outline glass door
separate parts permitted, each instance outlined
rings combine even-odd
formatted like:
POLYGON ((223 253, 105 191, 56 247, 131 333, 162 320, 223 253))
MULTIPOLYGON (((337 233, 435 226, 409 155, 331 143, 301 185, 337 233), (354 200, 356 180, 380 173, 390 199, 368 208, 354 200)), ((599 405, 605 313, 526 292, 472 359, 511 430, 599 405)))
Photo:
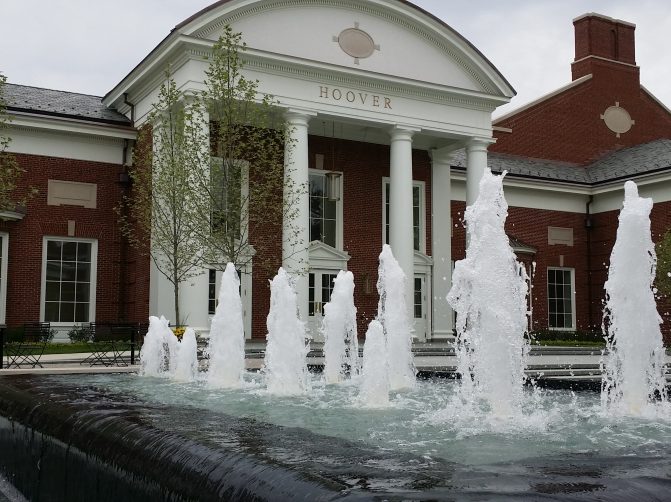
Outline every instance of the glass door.
POLYGON ((324 307, 330 300, 333 289, 334 280, 337 276, 337 271, 323 270, 313 270, 309 273, 308 324, 308 333, 314 341, 323 342, 323 337, 321 333, 321 326, 324 313, 324 307))

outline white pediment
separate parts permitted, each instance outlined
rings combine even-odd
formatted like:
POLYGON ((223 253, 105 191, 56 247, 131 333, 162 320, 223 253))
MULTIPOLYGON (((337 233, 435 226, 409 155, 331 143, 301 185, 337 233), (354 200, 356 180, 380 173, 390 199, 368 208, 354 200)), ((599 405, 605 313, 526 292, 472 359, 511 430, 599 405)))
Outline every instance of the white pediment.
POLYGON ((347 263, 350 259, 350 255, 344 251, 340 251, 320 241, 312 241, 309 246, 309 260, 311 269, 328 269, 347 270, 347 263))
POLYGON ((252 50, 337 66, 343 69, 350 69, 495 95, 510 97, 515 93, 496 69, 466 40, 448 26, 408 3, 394 0, 231 0, 205 12, 178 28, 183 34, 197 38, 215 40, 220 36, 225 25, 230 24, 235 32, 242 32, 244 42, 252 50))
POLYGON ((433 259, 429 256, 425 254, 415 250, 414 255, 414 268, 416 273, 420 272, 425 273, 429 273, 433 264, 433 259))

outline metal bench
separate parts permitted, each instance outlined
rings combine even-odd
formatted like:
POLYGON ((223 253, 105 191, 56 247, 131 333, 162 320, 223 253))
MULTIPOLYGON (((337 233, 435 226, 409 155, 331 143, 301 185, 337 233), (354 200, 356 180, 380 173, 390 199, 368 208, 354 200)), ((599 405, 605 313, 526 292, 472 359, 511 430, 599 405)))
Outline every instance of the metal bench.
POLYGON ((130 364, 135 364, 135 351, 139 337, 138 335, 140 327, 137 323, 92 323, 87 327, 90 331, 89 341, 92 350, 88 357, 83 360, 80 364, 112 366, 127 366, 130 364), (124 354, 130 351, 129 355, 124 354))
POLYGON ((7 360, 6 368, 28 366, 35 368, 36 366, 43 367, 40 361, 50 337, 50 323, 46 322, 41 322, 37 323, 28 323, 24 324, 22 332, 11 337, 4 335, 4 354, 7 360))

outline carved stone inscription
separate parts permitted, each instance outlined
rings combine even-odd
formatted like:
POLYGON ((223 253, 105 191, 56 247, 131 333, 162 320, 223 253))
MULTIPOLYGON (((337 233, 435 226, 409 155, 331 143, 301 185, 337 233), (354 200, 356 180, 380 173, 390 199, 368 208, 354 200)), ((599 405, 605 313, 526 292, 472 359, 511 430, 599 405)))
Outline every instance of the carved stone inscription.
POLYGON ((362 107, 380 108, 387 109, 392 109, 392 100, 388 97, 367 92, 350 90, 322 85, 319 88, 319 97, 326 100, 340 102, 345 102, 362 107))

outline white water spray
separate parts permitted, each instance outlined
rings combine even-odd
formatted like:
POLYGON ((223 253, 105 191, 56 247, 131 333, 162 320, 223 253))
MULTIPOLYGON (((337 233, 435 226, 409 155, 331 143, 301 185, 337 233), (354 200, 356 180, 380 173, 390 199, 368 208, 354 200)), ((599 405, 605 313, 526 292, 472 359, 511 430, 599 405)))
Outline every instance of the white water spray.
POLYGON ((176 357, 178 341, 169 327, 169 321, 162 316, 159 318, 152 315, 149 319, 149 327, 140 352, 140 365, 141 363, 140 375, 145 376, 170 376, 176 365, 176 357))
POLYGON ((602 406, 608 410, 628 415, 641 415, 649 405, 654 394, 666 401, 664 370, 664 350, 660 326, 662 321, 657 311, 652 285, 655 277, 656 257, 650 231, 650 214, 653 204, 652 199, 639 197, 636 184, 628 180, 625 184, 625 199, 620 213, 616 241, 611 254, 608 279, 605 285, 607 298, 604 314, 605 329, 608 340, 608 352, 604 357, 603 365, 605 373, 602 389, 602 406))
POLYGON ((212 320, 208 347, 209 357, 209 367, 207 377, 208 386, 215 388, 236 388, 241 386, 245 369, 245 345, 242 304, 239 291, 240 283, 234 264, 228 263, 223 275, 218 297, 218 304, 212 320))
POLYGON ((405 282, 407 278, 392 253, 390 246, 385 244, 379 258, 378 278, 377 287, 380 298, 378 306, 378 320, 382 323, 386 336, 386 347, 390 386, 391 390, 410 389, 416 384, 412 350, 412 334, 405 295, 405 282))
POLYGON ((175 380, 181 382, 191 382, 195 380, 198 373, 197 342, 195 331, 191 328, 187 328, 183 334, 181 340, 176 347, 177 348, 175 360, 175 366, 171 376, 175 380))
POLYGON ((352 272, 340 271, 334 282, 334 286, 329 303, 324 306, 325 313, 322 323, 322 331, 324 338, 324 345, 323 349, 325 361, 323 375, 327 384, 342 382, 347 375, 354 376, 358 375, 360 369, 356 321, 356 309, 353 298, 354 290, 354 278, 352 272))
POLYGON ((389 406, 389 392, 390 388, 386 354, 386 344, 382 325, 379 321, 374 320, 370 322, 366 335, 363 357, 363 365, 361 378, 360 391, 358 397, 358 403, 363 406, 372 408, 389 406))
POLYGON ((487 402, 494 415, 507 417, 521 410, 524 376, 528 344, 524 337, 527 328, 526 275, 523 266, 517 261, 504 229, 508 206, 503 193, 503 176, 494 176, 487 168, 480 182, 478 199, 465 212, 468 240, 466 259, 456 262, 453 277, 453 285, 446 299, 457 313, 457 364, 461 379, 461 396, 463 401, 472 404, 481 399, 487 402))
POLYGON ((271 303, 267 321, 268 330, 266 352, 263 371, 265 374, 268 392, 277 395, 293 395, 305 393, 309 388, 309 374, 307 368, 306 359, 309 348, 306 340, 305 325, 298 317, 296 294, 291 284, 290 279, 284 269, 280 268, 276 276, 271 283, 271 303))

